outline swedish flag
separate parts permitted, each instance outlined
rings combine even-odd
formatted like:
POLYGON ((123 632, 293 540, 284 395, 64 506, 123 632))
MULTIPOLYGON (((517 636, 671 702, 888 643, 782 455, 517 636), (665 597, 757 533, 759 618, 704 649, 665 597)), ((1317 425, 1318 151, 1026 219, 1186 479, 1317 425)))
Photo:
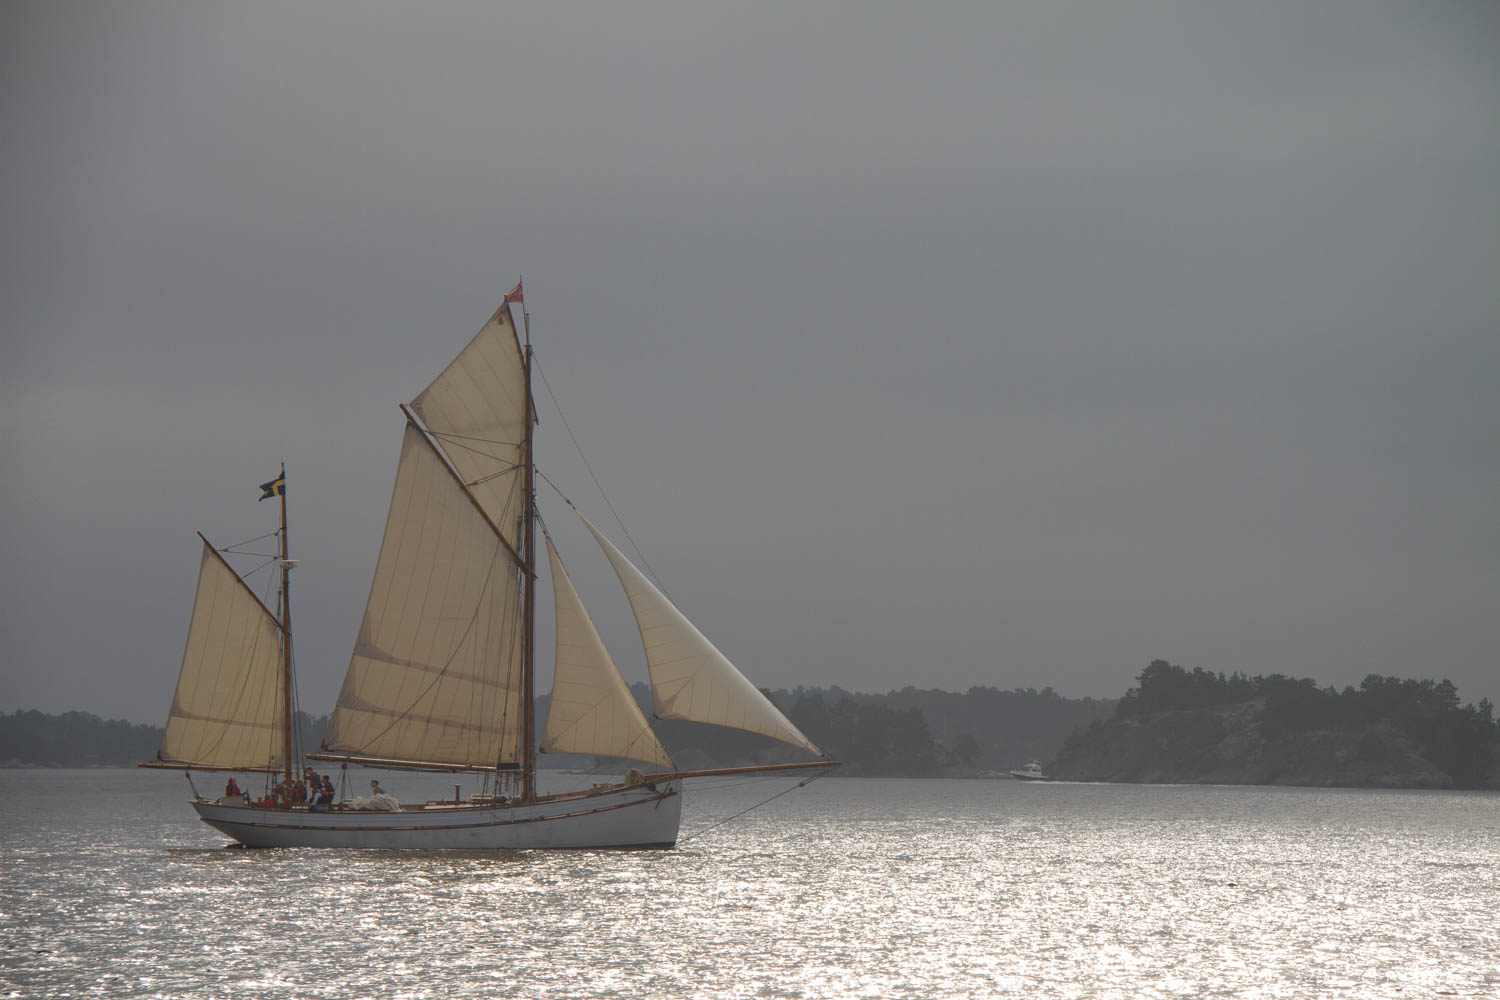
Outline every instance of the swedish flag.
POLYGON ((260 485, 263 494, 257 500, 262 500, 285 495, 285 475, 284 470, 274 480, 260 485))

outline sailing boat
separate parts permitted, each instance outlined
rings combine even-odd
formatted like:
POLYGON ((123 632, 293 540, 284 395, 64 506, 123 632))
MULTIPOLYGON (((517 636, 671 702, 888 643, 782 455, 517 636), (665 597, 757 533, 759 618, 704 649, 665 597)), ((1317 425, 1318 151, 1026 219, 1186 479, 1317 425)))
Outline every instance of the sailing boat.
POLYGON ((640 631, 652 687, 653 714, 761 734, 796 748, 812 760, 692 771, 677 767, 635 700, 595 629, 543 525, 555 606, 556 658, 548 717, 538 742, 534 704, 534 650, 538 558, 532 350, 520 283, 468 344, 409 405, 388 518, 362 623, 323 746, 306 759, 397 769, 483 773, 486 792, 469 798, 408 804, 384 812, 294 802, 303 775, 293 734, 294 682, 285 473, 262 487, 263 498, 280 497, 278 609, 273 614, 201 533, 200 572, 186 647, 161 749, 145 767, 280 774, 282 794, 252 806, 246 797, 192 798, 201 820, 244 845, 440 849, 671 847, 677 841, 685 778, 835 766, 588 519, 582 519, 620 579, 640 631), (583 791, 543 794, 537 787, 538 752, 603 756, 637 764, 624 777, 583 791), (515 325, 511 303, 522 306, 522 332, 515 325))

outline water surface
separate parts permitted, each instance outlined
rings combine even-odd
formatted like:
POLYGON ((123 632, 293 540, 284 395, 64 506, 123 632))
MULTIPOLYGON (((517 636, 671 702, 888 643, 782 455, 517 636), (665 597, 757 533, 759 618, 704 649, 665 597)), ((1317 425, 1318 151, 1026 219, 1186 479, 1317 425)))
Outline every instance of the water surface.
MULTIPOLYGON (((966 997, 1495 997, 1500 992, 1500 799, 1493 794, 1171 786, 1048 785, 1001 781, 822 779, 723 825, 712 824, 792 784, 785 779, 688 790, 683 844, 673 851, 434 853, 231 849, 186 806, 182 778, 162 771, 0 771, 0 995, 22 997, 867 997, 932 999, 966 997)), ((398 775, 385 786, 411 799, 418 795, 398 775)))

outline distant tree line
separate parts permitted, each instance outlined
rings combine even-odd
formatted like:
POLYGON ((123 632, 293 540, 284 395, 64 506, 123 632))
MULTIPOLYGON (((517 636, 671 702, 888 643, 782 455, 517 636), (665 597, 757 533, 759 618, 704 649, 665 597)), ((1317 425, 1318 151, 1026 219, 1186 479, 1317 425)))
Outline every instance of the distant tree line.
POLYGON ((1417 680, 1370 674, 1356 687, 1319 687, 1314 680, 1275 674, 1251 677, 1237 672, 1228 676, 1195 667, 1191 671, 1158 659, 1147 666, 1118 705, 1115 717, 1125 719, 1171 710, 1201 708, 1263 699, 1262 730, 1268 736, 1333 729, 1360 731, 1387 720, 1422 747, 1423 756, 1449 773, 1460 787, 1471 787, 1484 779, 1500 741, 1500 732, 1490 700, 1482 698, 1477 705, 1461 705, 1457 688, 1448 680, 1417 680))
MULTIPOLYGON (((164 734, 164 727, 118 720, 106 720, 90 713, 75 711, 52 715, 33 710, 19 710, 9 715, 0 713, 0 766, 46 766, 70 768, 129 765, 154 759, 164 734)), ((316 749, 329 720, 327 716, 313 718, 300 711, 296 717, 304 749, 316 749)))
POLYGON ((121 720, 105 720, 88 713, 73 711, 54 716, 31 710, 19 710, 9 715, 0 715, 0 762, 10 767, 22 764, 79 767, 122 764, 151 759, 159 746, 164 730, 160 727, 131 723, 121 720))
MULTIPOLYGON (((847 765, 843 774, 879 776, 965 775, 1010 769, 1030 759, 1049 759, 1072 732, 1112 713, 1117 702, 1112 699, 1066 699, 1050 688, 1005 690, 976 686, 963 693, 908 688, 881 694, 855 693, 836 687, 762 691, 816 744, 847 765)), ((654 724, 665 746, 684 767, 792 760, 795 754, 767 739, 730 730, 673 721, 658 721, 654 724)), ((631 688, 648 716, 651 711, 649 687, 640 683, 631 688)))
MULTIPOLYGON (((1113 699, 1066 699, 1050 688, 1005 690, 976 686, 963 693, 906 688, 881 694, 853 693, 842 688, 801 688, 763 692, 814 742, 847 765, 843 774, 881 776, 963 775, 1011 769, 1030 759, 1049 759, 1072 732, 1110 714, 1117 704, 1113 699)), ((79 711, 50 716, 33 710, 0 717, 0 764, 74 767, 127 765, 155 758, 164 728, 105 719, 79 711)), ((731 730, 669 720, 655 720, 656 731, 680 765, 686 768, 801 759, 793 750, 762 737, 731 730)), ((330 718, 296 713, 302 748, 310 752, 319 748, 330 718)), ((652 715, 649 686, 639 683, 631 689, 648 716, 652 715)), ((537 719, 545 719, 548 699, 537 697, 537 719)))

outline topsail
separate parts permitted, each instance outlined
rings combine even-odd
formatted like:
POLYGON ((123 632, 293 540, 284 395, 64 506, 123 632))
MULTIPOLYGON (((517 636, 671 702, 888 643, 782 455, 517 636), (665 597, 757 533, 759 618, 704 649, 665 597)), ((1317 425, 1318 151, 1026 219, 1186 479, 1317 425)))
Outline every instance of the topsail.
POLYGON ((524 504, 520 470, 525 460, 527 386, 520 346, 508 305, 504 303, 446 369, 412 401, 411 408, 441 445, 442 451, 458 472, 466 488, 507 543, 512 554, 519 551, 524 504))

